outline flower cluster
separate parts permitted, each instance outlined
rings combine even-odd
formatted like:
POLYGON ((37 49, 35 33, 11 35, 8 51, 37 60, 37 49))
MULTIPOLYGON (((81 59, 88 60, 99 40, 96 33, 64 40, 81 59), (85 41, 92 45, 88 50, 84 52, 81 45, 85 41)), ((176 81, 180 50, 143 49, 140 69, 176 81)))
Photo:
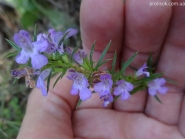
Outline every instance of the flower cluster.
POLYGON ((112 70, 105 69, 104 71, 101 67, 109 60, 104 60, 107 51, 110 46, 110 42, 102 53, 99 60, 95 63, 92 58, 93 52, 95 46, 93 45, 89 56, 81 49, 75 48, 73 49, 64 45, 66 39, 76 34, 77 30, 73 29, 69 29, 64 33, 58 31, 58 32, 53 29, 49 29, 47 34, 43 33, 33 36, 33 41, 27 31, 21 30, 15 34, 13 38, 14 42, 8 40, 9 43, 18 51, 18 55, 15 57, 15 61, 20 64, 22 64, 22 68, 12 70, 12 75, 17 79, 25 77, 26 82, 26 86, 30 86, 32 88, 36 87, 41 89, 43 96, 47 96, 49 87, 49 81, 53 74, 62 72, 54 84, 55 85, 60 78, 62 78, 67 71, 70 75, 66 77, 73 82, 70 93, 72 95, 79 95, 80 101, 84 101, 91 98, 92 93, 98 93, 100 98, 103 102, 103 106, 105 107, 119 97, 124 101, 130 98, 130 96, 137 92, 139 90, 148 89, 149 95, 154 96, 159 100, 156 93, 165 94, 168 90, 168 88, 164 86, 166 82, 165 78, 162 78, 162 73, 154 73, 153 68, 147 65, 153 65, 149 59, 147 63, 144 63, 141 68, 135 70, 135 75, 127 75, 126 70, 129 66, 137 54, 137 52, 124 63, 119 70, 115 71, 116 52, 112 60, 112 70), (46 85, 45 79, 49 80, 46 85))

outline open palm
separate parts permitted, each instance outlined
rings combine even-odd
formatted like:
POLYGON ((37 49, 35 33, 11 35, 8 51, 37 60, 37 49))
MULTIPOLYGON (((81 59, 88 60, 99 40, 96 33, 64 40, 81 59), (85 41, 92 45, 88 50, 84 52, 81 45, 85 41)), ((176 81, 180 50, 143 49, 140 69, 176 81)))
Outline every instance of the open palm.
MULTIPOLYGON (((93 94, 92 98, 82 103, 76 111, 75 108, 78 98, 69 94, 72 82, 65 77, 59 81, 54 89, 50 91, 47 97, 43 97, 38 89, 33 90, 29 98, 26 114, 19 134, 18 139, 67 139, 75 138, 76 139, 185 139, 185 103, 184 99, 185 73, 184 58, 185 60, 185 29, 184 25, 185 21, 184 13, 185 11, 184 7, 176 6, 149 6, 148 0, 131 0, 124 2, 121 0, 82 0, 80 20, 81 22, 81 30, 84 50, 88 53, 94 40, 97 42, 93 59, 97 60, 107 43, 112 39, 112 45, 106 57, 111 59, 116 49, 118 53, 119 59, 117 66, 119 69, 119 63, 128 59, 134 52, 139 51, 139 53, 131 65, 139 69, 147 59, 149 54, 153 54, 154 62, 157 65, 156 72, 164 72, 164 76, 177 82, 177 84, 167 84, 169 90, 167 94, 159 96, 163 104, 158 103, 153 97, 147 95, 147 90, 141 91, 135 94, 125 101, 119 99, 104 109, 100 100, 98 94, 93 94)), ((108 62, 107 67, 111 67, 108 62)), ((53 78, 52 82, 56 81, 53 78)))

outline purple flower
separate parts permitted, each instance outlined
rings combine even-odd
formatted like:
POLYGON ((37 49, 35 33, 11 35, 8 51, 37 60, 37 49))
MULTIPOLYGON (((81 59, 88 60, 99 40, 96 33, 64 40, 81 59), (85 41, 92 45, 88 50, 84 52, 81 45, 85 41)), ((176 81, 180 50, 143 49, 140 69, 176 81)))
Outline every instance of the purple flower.
POLYGON ((94 87, 94 91, 98 93, 99 93, 100 97, 108 94, 111 92, 111 87, 112 89, 113 82, 111 78, 111 75, 109 74, 103 74, 100 76, 100 80, 101 82, 95 84, 94 87))
POLYGON ((150 73, 145 70, 148 68, 145 62, 144 64, 136 73, 136 77, 137 77, 144 74, 145 75, 148 77, 150 76, 150 73))
POLYGON ((62 54, 64 53, 63 44, 63 42, 59 47, 58 45, 64 34, 68 33, 66 37, 64 38, 66 39, 76 34, 77 34, 77 30, 75 29, 69 28, 71 29, 68 29, 63 35, 63 33, 59 31, 60 32, 57 32, 53 29, 49 29, 48 33, 50 34, 48 35, 51 39, 52 40, 51 45, 51 47, 53 47, 57 50, 58 50, 59 53, 62 54))
POLYGON ((130 93, 129 92, 133 90, 133 85, 129 82, 127 82, 123 80, 120 80, 116 82, 117 87, 114 88, 114 90, 113 94, 116 96, 120 95, 121 93, 121 99, 124 100, 128 99, 130 97, 130 93))
POLYGON ((72 54, 72 49, 71 48, 67 46, 65 50, 66 50, 67 53, 72 54))
POLYGON ((37 41, 32 43, 31 38, 27 31, 23 30, 20 30, 19 33, 14 34, 14 38, 13 36, 14 41, 18 46, 22 48, 21 52, 16 56, 16 62, 20 64, 24 64, 28 62, 29 58, 31 58, 31 63, 34 69, 39 69, 44 66, 48 63, 48 59, 44 55, 40 54, 40 52, 44 52, 47 48, 48 46, 48 42, 44 40, 42 41, 37 41))
POLYGON ((44 41, 44 40, 48 42, 48 44, 49 44, 47 48, 44 52, 50 54, 56 51, 57 49, 53 43, 51 43, 49 38, 46 34, 42 33, 41 32, 38 36, 37 34, 37 41, 44 41))
POLYGON ((27 71, 23 69, 15 69, 11 71, 11 72, 14 77, 18 79, 22 77, 24 77, 28 75, 27 71))
POLYGON ((48 36, 46 34, 42 33, 41 32, 38 36, 37 34, 37 41, 41 41, 48 40, 48 36))
POLYGON ((18 79, 22 77, 29 76, 27 75, 31 76, 34 76, 39 74, 39 71, 36 70, 31 67, 27 67, 25 68, 20 68, 12 70, 11 72, 14 77, 18 79))
POLYGON ((103 100, 103 105, 104 107, 108 106, 108 103, 109 105, 112 101, 113 103, 113 97, 110 93, 106 95, 100 97, 101 100, 103 100))
POLYGON ((75 53, 74 56, 74 60, 81 65, 83 64, 83 59, 87 57, 87 54, 81 49, 75 53))
POLYGON ((71 72, 70 71, 71 75, 66 77, 69 79, 74 81, 73 82, 73 83, 71 91, 70 90, 71 95, 77 95, 79 92, 80 99, 83 101, 90 98, 92 95, 92 91, 91 93, 90 89, 88 89, 89 84, 85 76, 82 74, 75 71, 71 72))
POLYGON ((148 87, 148 91, 151 96, 155 96, 157 92, 157 91, 161 94, 165 94, 168 90, 168 88, 167 87, 163 87, 163 86, 166 82, 167 81, 163 78, 158 78, 154 80, 150 82, 149 81, 147 85, 148 87))
POLYGON ((47 96, 47 90, 46 85, 44 81, 49 75, 51 71, 51 69, 46 69, 42 71, 39 76, 37 82, 36 87, 40 89, 41 89, 43 96, 47 96))
MULTIPOLYGON (((87 54, 83 51, 85 50, 79 49, 74 55, 73 57, 75 61, 81 65, 83 64, 83 59, 87 57, 87 54)), ((71 48, 67 47, 65 48, 67 49, 65 49, 67 53, 72 54, 72 52, 71 48)))

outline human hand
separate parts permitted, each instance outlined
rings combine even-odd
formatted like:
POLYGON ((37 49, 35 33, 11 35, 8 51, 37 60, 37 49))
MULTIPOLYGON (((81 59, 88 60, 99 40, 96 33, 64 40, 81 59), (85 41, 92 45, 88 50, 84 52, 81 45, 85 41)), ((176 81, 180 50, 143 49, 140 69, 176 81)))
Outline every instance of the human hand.
MULTIPOLYGON (((65 77, 58 82, 54 89, 50 91, 47 97, 43 97, 38 89, 33 90, 29 98, 26 114, 19 134, 18 139, 38 139, 42 138, 47 139, 57 139, 61 138, 68 139, 73 138, 78 139, 82 138, 105 139, 185 139, 185 110, 184 97, 185 67, 183 66, 185 57, 184 53, 185 51, 185 40, 183 37, 185 34, 184 24, 185 20, 183 13, 185 11, 184 7, 176 6, 172 7, 168 6, 159 6, 149 7, 149 2, 146 0, 139 1, 135 0, 131 0, 124 2, 121 0, 103 0, 99 1, 89 0, 83 0, 81 7, 81 31, 84 49, 88 53, 94 40, 96 40, 96 46, 94 54, 94 59, 98 60, 98 58, 107 43, 112 40, 111 47, 106 57, 112 58, 115 50, 117 50, 120 62, 128 59, 134 52, 139 51, 139 53, 131 65, 139 69, 147 59, 149 54, 152 54, 157 67, 156 72, 164 72, 164 76, 179 83, 175 85, 172 84, 168 85, 169 91, 164 95, 158 95, 163 104, 158 103, 153 97, 147 95, 147 91, 140 91, 132 96, 127 101, 117 100, 107 108, 103 108, 100 100, 98 94, 93 94, 92 98, 83 102, 76 111, 75 108, 78 98, 77 96, 71 96, 69 92, 72 82, 65 77)), ((50 84, 56 80, 54 78, 50 84)), ((107 66, 109 67, 109 62, 107 66)))

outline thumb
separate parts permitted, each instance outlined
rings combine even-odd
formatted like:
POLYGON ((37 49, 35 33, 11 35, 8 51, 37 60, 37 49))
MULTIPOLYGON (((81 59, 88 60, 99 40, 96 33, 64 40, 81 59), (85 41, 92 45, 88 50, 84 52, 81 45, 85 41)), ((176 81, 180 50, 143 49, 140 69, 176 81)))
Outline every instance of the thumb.
POLYGON ((62 137, 66 139, 71 138, 73 138, 71 119, 72 112, 76 105, 78 97, 70 95, 70 91, 72 82, 66 78, 66 74, 61 80, 59 80, 54 89, 52 89, 54 83, 58 76, 55 77, 51 79, 51 85, 50 90, 47 97, 43 97, 41 91, 37 89, 33 89, 33 90, 30 95, 28 101, 26 113, 24 118, 22 124, 18 137, 18 139, 23 139, 28 138, 26 139, 41 138, 50 139, 52 138, 57 139, 62 137))

